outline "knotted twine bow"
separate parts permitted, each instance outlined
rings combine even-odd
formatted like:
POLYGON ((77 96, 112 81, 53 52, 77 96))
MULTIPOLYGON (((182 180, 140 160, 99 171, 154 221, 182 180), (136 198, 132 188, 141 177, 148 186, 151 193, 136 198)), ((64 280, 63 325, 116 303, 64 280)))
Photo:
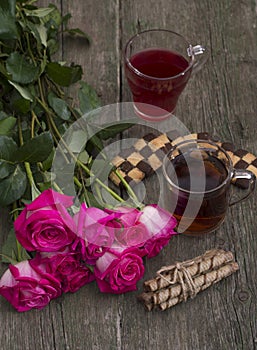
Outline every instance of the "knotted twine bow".
POLYGON ((168 283, 171 285, 178 283, 182 284, 181 285, 183 298, 186 302, 189 294, 192 299, 197 293, 197 287, 194 282, 191 274, 187 268, 187 267, 191 266, 196 262, 193 260, 189 260, 191 261, 186 261, 181 263, 177 261, 174 265, 166 266, 162 267, 161 269, 157 271, 157 275, 162 278, 168 283), (169 279, 161 273, 165 272, 171 272, 174 271, 172 280, 169 279))

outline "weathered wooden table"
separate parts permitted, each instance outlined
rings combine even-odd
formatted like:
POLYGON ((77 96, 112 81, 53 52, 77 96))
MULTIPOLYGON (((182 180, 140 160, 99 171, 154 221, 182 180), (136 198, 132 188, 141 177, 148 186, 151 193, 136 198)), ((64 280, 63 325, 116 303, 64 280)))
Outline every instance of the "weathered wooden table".
MULTIPOLYGON (((213 247, 229 248, 233 251, 240 266, 239 272, 202 293, 194 299, 163 312, 147 313, 135 298, 140 292, 134 292, 119 296, 101 294, 94 283, 84 287, 75 294, 68 294, 52 302, 43 310, 18 314, 4 299, 0 299, 0 344, 2 350, 33 350, 126 349, 223 350, 241 349, 248 350, 257 348, 257 281, 256 194, 250 199, 230 209, 225 222, 216 232, 201 239, 176 236, 158 257, 147 261, 145 279, 149 278, 163 265, 193 257, 213 247)), ((71 24, 82 29, 92 37, 92 46, 86 47, 79 41, 68 40, 64 35, 61 39, 60 59, 83 65, 85 80, 94 86, 102 100, 103 105, 131 99, 124 75, 122 61, 122 48, 126 40, 139 30, 156 27, 168 28, 181 33, 195 43, 205 43, 210 50, 210 57, 204 67, 189 83, 179 102, 176 114, 190 131, 207 131, 257 154, 256 130, 257 92, 257 12, 256 1, 222 0, 158 0, 125 0, 52 0, 64 14, 70 12, 72 16, 71 24)), ((0 242, 3 243, 7 229, 5 212, 1 212, 1 231, 0 242)), ((48 0, 40 0, 39 5, 48 5, 48 0)), ((142 291, 142 281, 138 287, 142 291)))

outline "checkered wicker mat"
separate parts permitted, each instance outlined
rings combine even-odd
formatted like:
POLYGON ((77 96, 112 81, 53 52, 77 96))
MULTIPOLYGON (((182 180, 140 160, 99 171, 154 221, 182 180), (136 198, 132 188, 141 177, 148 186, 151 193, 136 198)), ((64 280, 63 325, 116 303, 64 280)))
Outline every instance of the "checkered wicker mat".
MULTIPOLYGON (((241 149, 236 149, 232 143, 218 141, 212 138, 210 134, 205 132, 191 134, 181 137, 180 138, 175 131, 168 134, 159 134, 149 133, 135 143, 131 148, 123 150, 112 160, 112 164, 118 169, 120 173, 128 183, 134 182, 137 183, 149 176, 160 168, 164 157, 174 145, 184 140, 191 139, 196 139, 211 140, 223 148, 230 156, 235 169, 246 169, 252 171, 257 178, 257 157, 245 150, 241 149)), ((247 180, 243 179, 237 179, 235 183, 238 186, 245 189, 249 184, 247 180)), ((121 185, 121 181, 115 173, 111 173, 110 178, 117 186, 121 185)))

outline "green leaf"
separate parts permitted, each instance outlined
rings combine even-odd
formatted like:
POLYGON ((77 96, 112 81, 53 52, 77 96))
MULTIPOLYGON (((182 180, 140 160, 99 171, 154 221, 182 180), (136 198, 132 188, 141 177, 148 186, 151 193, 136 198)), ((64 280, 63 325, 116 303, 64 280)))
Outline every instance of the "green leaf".
POLYGON ((54 93, 50 92, 48 95, 48 100, 49 104, 55 112, 61 119, 65 120, 69 120, 71 116, 71 113, 66 102, 63 100, 57 97, 56 97, 54 93))
POLYGON ((72 17, 73 16, 69 13, 68 13, 62 17, 62 23, 65 29, 67 28, 68 22, 72 17))
POLYGON ((70 67, 64 66, 56 62, 51 62, 47 64, 46 68, 46 72, 50 79, 51 79, 56 83, 61 86, 65 86, 67 87, 80 80, 82 76, 82 70, 81 66, 77 65, 71 66, 70 67))
POLYGON ((32 102, 33 102, 33 97, 28 89, 25 88, 20 86, 20 85, 13 82, 9 80, 8 82, 18 91, 23 98, 32 102))
POLYGON ((3 179, 9 175, 14 170, 15 166, 11 163, 1 160, 0 161, 0 179, 3 179))
POLYGON ((0 159, 10 160, 11 161, 13 157, 13 156, 17 150, 17 145, 13 139, 12 138, 5 135, 1 135, 0 138, 0 159))
MULTIPOLYGON (((53 173, 53 178, 55 182, 64 193, 68 195, 73 195, 74 191, 74 185, 73 181, 74 173, 74 164, 67 164, 67 163, 63 166, 59 167, 57 172, 53 173)), ((55 165, 55 170, 56 168, 56 163, 55 165)))
POLYGON ((7 118, 0 120, 0 135, 6 135, 12 130, 16 123, 16 118, 12 117, 7 117, 7 118))
POLYGON ((78 160, 85 164, 87 164, 88 160, 89 160, 89 156, 87 152, 85 150, 81 152, 78 157, 78 160))
POLYGON ((2 254, 0 254, 2 257, 1 261, 5 263, 10 263, 15 264, 23 260, 27 260, 31 258, 30 256, 22 246, 17 243, 16 237, 15 234, 14 229, 11 229, 4 244, 2 248, 2 254), (17 244, 19 245, 20 249, 19 254, 18 253, 17 244), (20 255, 20 257, 17 256, 20 255))
POLYGON ((98 137, 89 124, 87 126, 88 134, 94 136, 91 136, 86 145, 86 148, 89 153, 92 154, 92 152, 96 150, 101 151, 104 147, 102 140, 98 137))
POLYGON ((8 116, 4 111, 0 111, 0 120, 6 119, 8 116))
POLYGON ((93 171, 94 177, 91 176, 91 183, 97 178, 103 181, 104 181, 107 179, 108 179, 110 173, 113 169, 113 165, 107 160, 101 159, 94 159, 93 164, 92 162, 91 170, 93 171))
POLYGON ((100 139, 105 140, 115 137, 118 134, 128 129, 134 125, 136 124, 132 122, 128 122, 126 123, 118 123, 112 124, 108 126, 104 127, 104 128, 97 132, 97 135, 100 139))
POLYGON ((39 48, 40 48, 42 44, 43 46, 47 47, 47 28, 42 24, 35 24, 31 22, 29 22, 28 21, 27 26, 32 34, 35 38, 38 44, 39 48))
POLYGON ((36 27, 39 34, 41 40, 41 44, 46 47, 47 47, 47 30, 45 26, 41 24, 39 25, 36 26, 36 27))
POLYGON ((15 165, 12 164, 8 162, 1 160, 0 161, 0 179, 3 179, 10 175, 15 169, 15 165))
POLYGON ((66 143, 67 143, 69 148, 73 153, 77 153, 81 152, 84 148, 87 140, 87 133, 83 130, 76 130, 71 133, 67 139, 66 143))
POLYGON ((54 8, 48 7, 46 8, 38 8, 33 10, 29 10, 25 8, 24 10, 26 15, 29 16, 37 17, 40 18, 45 17, 51 14, 54 10, 54 8))
POLYGON ((46 24, 46 23, 50 22, 53 27, 53 22, 55 25, 57 31, 59 29, 57 28, 61 25, 62 21, 62 17, 60 12, 57 7, 53 4, 49 4, 49 6, 48 7, 52 9, 52 12, 45 16, 40 18, 40 20, 42 24, 46 24))
POLYGON ((6 79, 10 79, 11 77, 10 73, 9 75, 8 72, 6 70, 5 66, 0 62, 0 72, 6 79))
POLYGON ((33 64, 28 61, 25 57, 17 52, 12 52, 6 61, 6 68, 8 73, 11 74, 12 78, 11 80, 17 83, 26 84, 28 84, 34 81, 38 77, 39 73, 39 68, 37 67, 33 64))
POLYGON ((47 158, 42 162, 43 171, 45 172, 51 168, 53 160, 53 158, 55 154, 55 149, 53 148, 51 152, 47 158))
POLYGON ((70 29, 67 29, 66 32, 72 36, 79 36, 85 38, 88 44, 92 43, 91 42, 91 38, 84 32, 78 28, 74 28, 70 29))
POLYGON ((10 15, 14 17, 15 15, 15 11, 16 1, 14 0, 4 0, 6 1, 1 1, 0 8, 8 12, 10 15))
POLYGON ((13 101, 12 105, 15 111, 19 112, 17 113, 25 114, 29 112, 30 110, 30 101, 26 100, 28 99, 20 98, 19 98, 14 101, 13 101))
POLYGON ((81 86, 79 90, 78 95, 80 106, 81 113, 84 114, 90 111, 90 110, 98 108, 100 105, 100 101, 95 91, 90 85, 85 82, 81 81, 80 84, 81 86))
POLYGON ((17 151, 17 145, 12 138, 11 138, 7 136, 3 135, 1 136, 0 137, 0 179, 6 178, 10 173, 14 171, 15 168, 13 164, 12 160, 15 155, 17 151))
POLYGON ((21 162, 29 162, 31 163, 44 161, 50 154, 52 152, 53 144, 52 138, 50 132, 44 132, 40 134, 40 135, 33 138, 28 141, 21 146, 16 153, 15 158, 16 161, 21 162))
POLYGON ((47 42, 48 50, 51 56, 55 54, 59 49, 60 45, 59 46, 59 42, 58 42, 54 39, 49 39, 47 42))
POLYGON ((16 1, 14 0, 2 0, 0 4, 0 40, 10 40, 15 39, 19 36, 18 35, 17 29, 15 21, 15 9, 16 1))
MULTIPOLYGON (((2 256, 1 261, 2 263, 6 263, 14 265, 18 263, 19 262, 15 259, 7 255, 3 254, 0 253, 1 258, 2 256)), ((13 253, 14 255, 14 252, 13 253)))
POLYGON ((16 166, 13 172, 6 178, 0 181, 0 206, 4 207, 5 206, 9 205, 15 201, 16 200, 20 199, 21 197, 24 193, 26 189, 27 184, 27 180, 25 172, 23 171, 19 165, 16 165, 16 166))
POLYGON ((31 197, 32 201, 36 199, 41 193, 34 182, 34 180, 31 186, 31 197))

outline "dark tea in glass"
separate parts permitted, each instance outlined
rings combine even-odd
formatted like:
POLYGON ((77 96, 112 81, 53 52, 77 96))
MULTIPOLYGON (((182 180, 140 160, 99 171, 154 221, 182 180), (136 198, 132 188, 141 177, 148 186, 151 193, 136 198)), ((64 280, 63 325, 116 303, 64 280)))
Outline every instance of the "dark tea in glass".
POLYGON ((233 169, 231 160, 227 153, 213 142, 204 140, 189 140, 176 144, 164 160, 163 171, 169 188, 166 204, 167 209, 170 210, 177 219, 179 223, 178 228, 179 232, 194 235, 211 232, 218 228, 224 220, 228 206, 235 203, 231 203, 231 183, 232 179, 241 178, 247 178, 251 185, 248 192, 241 200, 247 197, 251 191, 252 193, 255 180, 254 175, 249 171, 233 169))

